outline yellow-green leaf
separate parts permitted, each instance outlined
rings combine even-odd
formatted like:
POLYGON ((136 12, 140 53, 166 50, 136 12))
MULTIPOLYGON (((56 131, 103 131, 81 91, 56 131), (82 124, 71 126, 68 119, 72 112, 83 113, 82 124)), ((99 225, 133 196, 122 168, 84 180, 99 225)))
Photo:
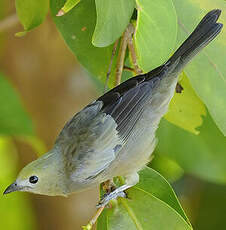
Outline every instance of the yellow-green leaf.
POLYGON ((166 179, 171 183, 172 183, 178 180, 184 175, 184 171, 178 164, 175 160, 173 160, 166 156, 164 156, 160 154, 155 154, 153 158, 149 164, 150 167, 154 169, 162 175, 166 179))
MULTIPOLYGON (((34 28, 41 24, 44 20, 47 14, 49 5, 49 1, 47 0, 16 0, 16 10, 20 21, 24 28, 24 31, 29 31, 34 28)), ((15 35, 19 36, 23 36, 25 34, 20 32, 15 35)))
POLYGON ((206 110, 204 105, 201 100, 200 100, 191 86, 188 79, 184 73, 182 78, 179 82, 183 89, 180 93, 175 93, 173 98, 170 103, 168 112, 165 116, 166 119, 172 123, 182 128, 195 134, 198 134, 199 132, 196 128, 202 125, 202 116, 206 114, 206 110))
POLYGON ((67 0, 63 7, 59 10, 56 16, 61 16, 68 12, 80 2, 80 0, 67 0))

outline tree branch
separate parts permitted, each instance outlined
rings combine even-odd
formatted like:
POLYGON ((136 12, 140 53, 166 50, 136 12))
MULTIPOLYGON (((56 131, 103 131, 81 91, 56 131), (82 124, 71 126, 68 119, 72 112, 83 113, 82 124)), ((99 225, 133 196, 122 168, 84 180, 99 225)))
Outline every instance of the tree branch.
POLYGON ((115 43, 113 47, 112 53, 109 66, 107 74, 104 88, 104 92, 106 92, 107 88, 107 86, 109 79, 111 73, 113 60, 116 53, 117 47, 119 42, 119 38, 115 43))
POLYGON ((115 85, 116 86, 120 84, 121 83, 121 79, 124 63, 126 51, 128 43, 128 40, 132 35, 134 31, 132 24, 129 24, 126 29, 122 36, 120 45, 118 57, 116 67, 115 85))

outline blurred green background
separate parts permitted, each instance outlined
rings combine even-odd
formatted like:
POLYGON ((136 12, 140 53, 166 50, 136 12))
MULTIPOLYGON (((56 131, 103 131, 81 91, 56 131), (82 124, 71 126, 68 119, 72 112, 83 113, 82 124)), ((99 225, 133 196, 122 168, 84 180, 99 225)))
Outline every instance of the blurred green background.
MULTIPOLYGON (((78 194, 72 195, 68 198, 50 197, 21 193, 13 193, 7 196, 1 195, 6 187, 14 180, 19 170, 27 163, 36 158, 38 154, 43 153, 52 146, 57 135, 65 123, 71 116, 97 97, 101 93, 93 83, 68 49, 56 29, 55 25, 48 15, 46 21, 36 29, 22 38, 18 38, 13 35, 22 29, 15 15, 14 1, 1 0, 0 7, 0 143, 0 229, 15 230, 39 230, 55 230, 62 229, 71 230, 81 229, 81 225, 85 225, 95 211, 95 205, 98 199, 98 188, 78 194)), ((196 230, 225 229, 226 223, 226 173, 226 140, 214 123, 208 112, 198 136, 183 130, 163 120, 159 132, 159 144, 156 150, 154 160, 149 164, 171 182, 181 202, 183 207, 196 230), (175 137, 179 141, 177 146, 172 144, 175 137)))

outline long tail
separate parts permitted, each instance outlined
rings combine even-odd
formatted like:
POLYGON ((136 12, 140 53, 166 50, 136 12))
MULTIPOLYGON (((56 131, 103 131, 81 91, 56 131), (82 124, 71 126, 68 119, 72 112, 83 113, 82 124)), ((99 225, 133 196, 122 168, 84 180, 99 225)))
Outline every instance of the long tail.
POLYGON ((196 28, 192 33, 177 50, 169 60, 169 63, 172 64, 176 62, 178 62, 175 69, 173 70, 176 72, 180 72, 183 68, 197 53, 211 42, 220 32, 223 26, 221 23, 217 23, 217 21, 221 13, 221 10, 217 9, 215 9, 206 14, 196 28))

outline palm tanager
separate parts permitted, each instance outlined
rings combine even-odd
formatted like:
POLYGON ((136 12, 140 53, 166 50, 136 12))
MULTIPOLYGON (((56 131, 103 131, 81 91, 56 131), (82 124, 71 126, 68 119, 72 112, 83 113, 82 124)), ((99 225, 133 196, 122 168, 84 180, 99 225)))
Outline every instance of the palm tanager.
POLYGON ((98 205, 102 206, 106 205, 109 201, 123 195, 125 190, 138 183, 139 179, 138 173, 149 161, 156 144, 155 132, 158 127, 161 118, 167 111, 168 106, 174 94, 179 74, 188 62, 217 36, 221 30, 223 25, 217 22, 221 12, 217 9, 209 12, 201 21, 192 33, 169 59, 162 65, 147 73, 132 78, 124 82, 103 95, 76 114, 66 124, 60 133, 52 149, 41 157, 25 166, 20 172, 15 182, 8 186, 4 193, 5 194, 16 191, 23 191, 51 196, 60 195, 66 196, 72 193, 86 189, 111 179, 117 176, 123 176, 125 179, 125 184, 106 194, 100 201, 98 205))

